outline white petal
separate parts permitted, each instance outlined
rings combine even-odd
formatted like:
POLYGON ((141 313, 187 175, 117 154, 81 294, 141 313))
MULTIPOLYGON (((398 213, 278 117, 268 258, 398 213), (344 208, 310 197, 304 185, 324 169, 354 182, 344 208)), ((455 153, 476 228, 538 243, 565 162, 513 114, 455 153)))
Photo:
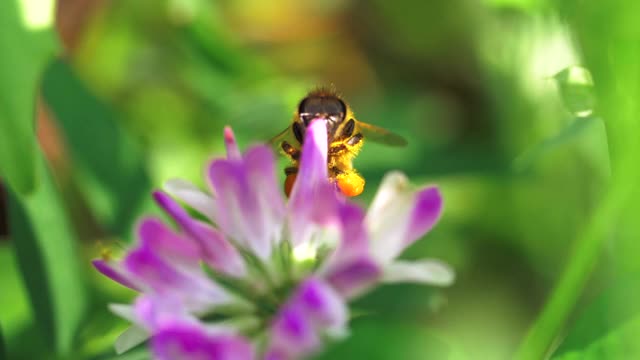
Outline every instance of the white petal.
POLYGON ((383 178, 382 183, 367 213, 365 220, 370 236, 370 241, 372 253, 377 260, 383 264, 388 264, 404 249, 403 245, 409 221, 409 216, 413 203, 413 195, 407 179, 405 175, 399 172, 390 172, 383 178))
POLYGON ((212 196, 206 193, 188 181, 181 179, 170 179, 164 183, 164 190, 171 195, 179 199, 211 220, 215 222, 216 218, 215 201, 212 196))
POLYGON ((406 192, 410 185, 408 178, 402 173, 398 171, 393 171, 386 173, 382 180, 378 190, 368 210, 367 217, 370 218, 377 218, 384 214, 387 207, 394 201, 395 201, 398 193, 406 192))
POLYGON ((395 258, 407 247, 427 233, 438 221, 442 212, 443 205, 442 196, 437 187, 426 187, 419 189, 413 189, 404 175, 398 172, 393 172, 386 175, 374 200, 365 220, 371 239, 371 247, 372 253, 381 264, 388 264, 395 258))
POLYGON ((123 332, 116 340, 114 346, 116 354, 120 355, 121 354, 140 344, 149 338, 149 333, 144 329, 135 325, 132 325, 123 332))
POLYGON ((441 261, 432 259, 425 259, 414 261, 396 261, 390 264, 384 269, 383 282, 390 283, 412 282, 442 286, 449 286, 454 282, 455 278, 454 272, 448 265, 441 261))
POLYGON ((137 322, 137 316, 135 315, 135 311, 133 306, 128 304, 117 304, 113 303, 108 305, 109 310, 115 314, 131 322, 137 322))

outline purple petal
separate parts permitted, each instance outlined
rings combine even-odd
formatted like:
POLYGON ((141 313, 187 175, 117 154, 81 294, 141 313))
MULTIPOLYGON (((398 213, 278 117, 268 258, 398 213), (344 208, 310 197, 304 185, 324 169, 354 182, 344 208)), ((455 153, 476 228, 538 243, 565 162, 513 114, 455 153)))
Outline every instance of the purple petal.
POLYGON ((183 268, 175 264, 170 263, 156 254, 153 249, 143 245, 130 252, 124 260, 124 266, 136 279, 140 283, 159 296, 172 296, 182 299, 185 305, 196 311, 209 308, 216 305, 229 302, 231 298, 225 291, 207 277, 199 267, 183 268))
POLYGON ((313 225, 328 225, 336 221, 336 209, 338 202, 338 195, 335 185, 330 183, 328 179, 327 162, 327 133, 326 124, 322 121, 314 121, 307 129, 301 155, 301 159, 296 182, 292 190, 289 202, 290 224, 291 239, 294 246, 307 242, 311 235, 313 225))
POLYGON ((295 185, 292 190, 292 199, 298 191, 304 191, 311 187, 309 184, 321 182, 326 182, 328 176, 327 161, 328 143, 326 123, 322 121, 314 121, 307 127, 304 144, 303 144, 299 170, 298 171, 298 176, 303 178, 305 181, 295 185))
POLYGON ((331 334, 343 334, 347 320, 347 310, 346 303, 334 289, 327 283, 317 278, 308 278, 298 287, 294 294, 282 308, 274 321, 271 330, 271 340, 265 358, 274 360, 285 359, 296 359, 304 355, 310 355, 320 347, 320 335, 331 334))
POLYGON ((339 249, 340 255, 344 258, 348 258, 356 255, 360 255, 364 253, 368 253, 369 244, 368 243, 368 235, 364 220, 365 215, 363 210, 359 206, 349 203, 344 203, 339 207, 339 212, 341 235, 341 241, 339 249))
POLYGON ((180 227, 187 231, 191 224, 191 218, 187 212, 174 200, 170 196, 163 192, 159 191, 154 191, 153 194, 154 199, 159 206, 170 216, 177 222, 180 227))
POLYGON ((262 214, 261 220, 265 222, 264 227, 267 233, 278 233, 279 238, 286 213, 284 198, 282 193, 277 183, 274 155, 270 148, 263 146, 255 146, 247 151, 244 156, 244 161, 247 171, 251 188, 255 190, 256 199, 262 214))
POLYGON ((405 246, 410 245, 429 231, 430 231, 440 218, 442 212, 443 202, 442 197, 437 187, 430 187, 419 191, 416 195, 416 197, 413 208, 410 214, 410 220, 407 231, 405 246))
POLYGON ((264 358, 264 360, 290 360, 295 359, 290 355, 283 349, 271 348, 266 354, 264 358))
POLYGON ((341 266, 334 269, 326 276, 327 280, 343 297, 352 298, 359 295, 377 281, 379 280, 382 271, 379 265, 370 257, 361 257, 363 258, 353 260, 341 266))
POLYGON ((177 325, 163 329, 155 334, 151 340, 151 345, 152 351, 156 359, 161 360, 190 360, 194 359, 205 360, 251 360, 255 358, 251 344, 248 340, 240 336, 224 334, 214 335, 209 335, 201 328, 191 325, 177 325))
POLYGON ((437 188, 433 187, 415 191, 411 188, 405 176, 400 173, 391 173, 386 175, 380 188, 373 201, 366 218, 367 227, 371 237, 370 241, 372 253, 381 264, 388 264, 406 248, 422 236, 435 225, 440 216, 442 208, 442 198, 437 188))
POLYGON ((188 310, 180 299, 174 296, 168 295, 159 296, 146 294, 136 299, 133 309, 133 321, 152 333, 168 324, 175 323, 176 319, 182 322, 193 322, 197 321, 193 316, 189 314, 188 310))
POLYGON ((369 258, 370 254, 367 230, 364 221, 364 211, 357 205, 345 202, 339 206, 340 236, 340 243, 323 265, 321 272, 323 274, 333 274, 341 271, 355 261, 360 262, 365 258, 369 258))
POLYGON ((244 274, 244 266, 238 253, 225 238, 212 228, 206 226, 190 217, 188 213, 176 202, 166 194, 158 191, 153 194, 156 201, 178 224, 185 232, 198 242, 205 261, 215 269, 222 271, 230 270, 229 275, 236 276, 244 274))
POLYGON ((194 227, 197 231, 197 237, 201 240, 203 256, 203 260, 214 269, 222 273, 232 276, 241 277, 246 274, 246 267, 240 255, 232 245, 225 239, 224 235, 206 223, 196 221, 194 227))
POLYGON ((291 306, 285 306, 276 317, 271 329, 271 335, 270 352, 278 350, 285 353, 290 356, 296 356, 313 352, 320 346, 320 340, 310 319, 306 315, 302 308, 291 306))
POLYGON ((127 270, 146 286, 156 291, 162 291, 173 287, 177 288, 181 288, 184 283, 187 279, 173 267, 164 260, 157 256, 149 247, 143 246, 131 251, 124 260, 124 265, 127 270))
POLYGON ((213 161, 209 168, 209 180, 217 195, 217 222, 221 228, 243 247, 250 249, 262 258, 268 257, 274 245, 280 240, 281 230, 285 215, 284 199, 276 183, 275 166, 275 160, 272 152, 267 146, 256 146, 249 149, 240 161, 220 160, 213 161))
POLYGON ((316 278, 309 278, 300 285, 293 300, 294 306, 298 306, 304 310, 317 326, 324 328, 342 329, 345 325, 347 320, 347 310, 345 302, 335 290, 328 283, 316 278))
POLYGON ((169 261, 190 264, 196 267, 201 257, 198 245, 191 240, 175 233, 158 219, 154 218, 145 218, 138 224, 138 235, 143 244, 143 247, 148 247, 153 248, 156 253, 169 261))
POLYGON ((124 286, 136 291, 140 291, 133 283, 132 279, 131 279, 122 271, 118 269, 113 265, 106 261, 102 259, 96 259, 92 261, 93 266, 101 273, 124 286))
POLYGON ((252 188, 248 176, 248 170, 243 163, 224 160, 214 160, 209 168, 209 178, 217 195, 218 205, 218 217, 217 222, 224 232, 229 235, 237 242, 244 247, 251 250, 262 258, 266 258, 270 254, 271 246, 270 234, 265 226, 266 222, 255 193, 261 190, 252 188))

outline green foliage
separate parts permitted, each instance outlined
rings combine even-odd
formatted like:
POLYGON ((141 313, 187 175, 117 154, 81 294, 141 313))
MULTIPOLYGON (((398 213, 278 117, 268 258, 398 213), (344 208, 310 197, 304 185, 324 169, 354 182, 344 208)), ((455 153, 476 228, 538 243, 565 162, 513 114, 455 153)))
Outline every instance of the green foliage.
POLYGON ((384 322, 376 321, 370 318, 354 321, 351 337, 334 345, 325 353, 315 359, 347 359, 364 358, 374 360, 409 359, 416 359, 420 358, 450 360, 470 359, 462 353, 460 349, 445 341, 441 336, 434 332, 418 326, 390 321, 384 322))
POLYGON ((625 276, 620 276, 610 285, 604 288, 602 292, 581 312, 578 318, 571 327, 561 345, 555 353, 560 354, 581 350, 619 328, 630 319, 638 317, 640 310, 640 290, 637 286, 637 273, 625 276))
POLYGON ((640 342, 638 342, 638 335, 640 332, 640 317, 635 317, 630 319, 618 328, 614 329, 605 336, 598 339, 582 350, 578 351, 573 351, 553 358, 553 360, 577 360, 606 359, 610 360, 623 359, 634 359, 640 357, 640 342))
POLYGON ((2 334, 2 328, 0 328, 0 359, 6 359, 7 357, 5 347, 5 343, 4 338, 2 334))
POLYGON ((143 207, 143 203, 150 201, 149 192, 150 184, 140 147, 128 133, 118 126, 119 120, 116 113, 92 95, 64 62, 56 61, 46 72, 43 83, 43 93, 45 100, 58 120, 66 140, 73 164, 73 175, 83 180, 76 183, 102 224, 106 225, 107 229, 125 239, 129 237, 131 226, 143 207))
POLYGON ((147 349, 138 349, 140 350, 135 350, 113 357, 108 358, 107 360, 147 360, 151 359, 151 355, 147 349))
MULTIPOLYGON (((7 0, 0 2, 0 69, 0 175, 6 178, 10 186, 17 192, 26 193, 33 191, 36 186, 36 143, 34 131, 34 117, 40 77, 45 64, 51 59, 58 46, 50 29, 51 23, 46 27, 38 30, 29 29, 21 17, 18 0, 7 0)), ((46 11, 46 4, 40 4, 45 6, 40 11, 46 11)), ((27 10, 23 9, 23 18, 27 10)))
POLYGON ((636 26, 640 3, 629 0, 601 1, 484 0, 442 3, 407 0, 392 2, 201 1, 195 0, 104 2, 86 12, 60 5, 59 28, 72 40, 64 58, 47 65, 57 48, 50 24, 37 28, 25 19, 21 10, 47 7, 30 0, 0 0, 0 174, 10 190, 11 246, 1 247, 3 295, 0 299, 2 333, 8 354, 17 358, 50 358, 54 356, 96 360, 149 358, 144 348, 114 358, 111 346, 124 323, 105 310, 107 302, 128 301, 131 295, 92 272, 86 279, 83 271, 105 237, 131 241, 131 226, 141 213, 149 211, 151 189, 175 176, 203 185, 203 163, 222 152, 222 126, 231 124, 242 147, 268 139, 286 127, 298 100, 314 85, 336 84, 361 120, 397 131, 410 141, 406 148, 388 148, 367 142, 354 164, 368 182, 360 203, 369 202, 385 172, 400 168, 417 184, 438 183, 445 194, 445 215, 435 230, 405 253, 406 258, 440 257, 452 263, 458 276, 453 288, 436 291, 408 286, 388 286, 362 299, 357 306, 366 315, 355 319, 351 337, 334 345, 318 358, 422 359, 503 358, 544 358, 609 358, 637 350, 631 339, 639 333, 637 275, 640 270, 638 237, 640 132, 640 27, 636 26), (58 144, 62 158, 46 166, 34 135, 35 103, 39 93, 52 116, 48 120, 61 134, 43 133, 43 141, 58 144), (29 314, 21 288, 26 287, 33 314, 29 314), (10 265, 16 258, 24 284, 10 265))
POLYGON ((50 174, 43 160, 39 158, 37 165, 40 186, 33 192, 27 195, 12 193, 9 200, 10 208, 9 214, 13 240, 18 262, 29 296, 39 331, 39 336, 45 339, 48 350, 63 355, 71 353, 73 342, 87 307, 87 298, 77 250, 77 240, 72 230, 63 204, 50 174))
POLYGON ((531 170, 531 168, 538 161, 548 156, 548 152, 554 151, 564 146, 569 146, 573 140, 578 140, 585 137, 585 133, 589 131, 595 131, 602 130, 601 120, 595 117, 590 117, 586 118, 576 118, 564 129, 550 138, 542 141, 538 143, 515 159, 513 165, 513 171, 520 173, 525 173, 531 170), (593 129, 595 126, 596 130, 593 129))

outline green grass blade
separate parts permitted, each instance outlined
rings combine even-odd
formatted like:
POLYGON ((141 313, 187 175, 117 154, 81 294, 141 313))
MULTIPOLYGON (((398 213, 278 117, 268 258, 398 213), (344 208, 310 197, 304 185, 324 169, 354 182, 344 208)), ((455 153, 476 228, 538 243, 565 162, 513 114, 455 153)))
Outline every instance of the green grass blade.
MULTIPOLYGON (((56 40, 51 28, 52 20, 47 24, 29 22, 29 14, 35 10, 24 1, 22 10, 16 0, 5 0, 0 2, 0 63, 0 175, 6 178, 11 188, 18 193, 28 193, 36 187, 35 163, 36 149, 36 141, 34 131, 34 115, 40 77, 43 69, 55 53, 57 46, 56 40)), ((53 1, 48 4, 40 4, 41 11, 53 13, 53 1), (48 5, 52 8, 46 9, 48 5)))
POLYGON ((38 325, 49 346, 59 354, 64 355, 71 353, 74 338, 87 306, 87 301, 81 269, 75 247, 76 240, 53 180, 43 160, 37 161, 40 186, 32 193, 24 197, 10 192, 9 211, 11 238, 15 248, 18 264, 25 283, 38 325))

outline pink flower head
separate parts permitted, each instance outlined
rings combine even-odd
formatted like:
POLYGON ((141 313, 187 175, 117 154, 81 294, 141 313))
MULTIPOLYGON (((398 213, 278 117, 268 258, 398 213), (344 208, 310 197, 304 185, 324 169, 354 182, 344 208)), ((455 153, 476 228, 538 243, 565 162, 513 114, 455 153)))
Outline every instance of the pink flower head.
POLYGON ((176 229, 151 216, 140 220, 137 229, 137 242, 120 261, 99 259, 94 261, 95 268, 113 280, 141 293, 132 305, 111 305, 112 311, 134 323, 118 340, 115 348, 121 352, 149 338, 151 351, 156 359, 299 359, 318 351, 327 338, 345 336, 348 318, 348 302, 381 282, 409 281, 448 286, 453 280, 453 272, 443 263, 431 260, 413 262, 396 260, 403 250, 428 232, 438 220, 442 211, 442 198, 436 187, 413 190, 404 175, 397 173, 387 175, 368 212, 344 198, 329 180, 327 172, 327 133, 325 122, 315 121, 307 128, 297 179, 287 203, 277 183, 274 156, 269 147, 258 145, 241 154, 231 129, 225 129, 226 158, 214 159, 205 171, 212 193, 208 193, 183 180, 170 180, 165 187, 166 192, 154 192, 155 201, 175 221, 176 229), (201 214, 207 221, 193 218, 175 199, 201 214), (267 347, 255 347, 255 339, 267 336, 267 347))

